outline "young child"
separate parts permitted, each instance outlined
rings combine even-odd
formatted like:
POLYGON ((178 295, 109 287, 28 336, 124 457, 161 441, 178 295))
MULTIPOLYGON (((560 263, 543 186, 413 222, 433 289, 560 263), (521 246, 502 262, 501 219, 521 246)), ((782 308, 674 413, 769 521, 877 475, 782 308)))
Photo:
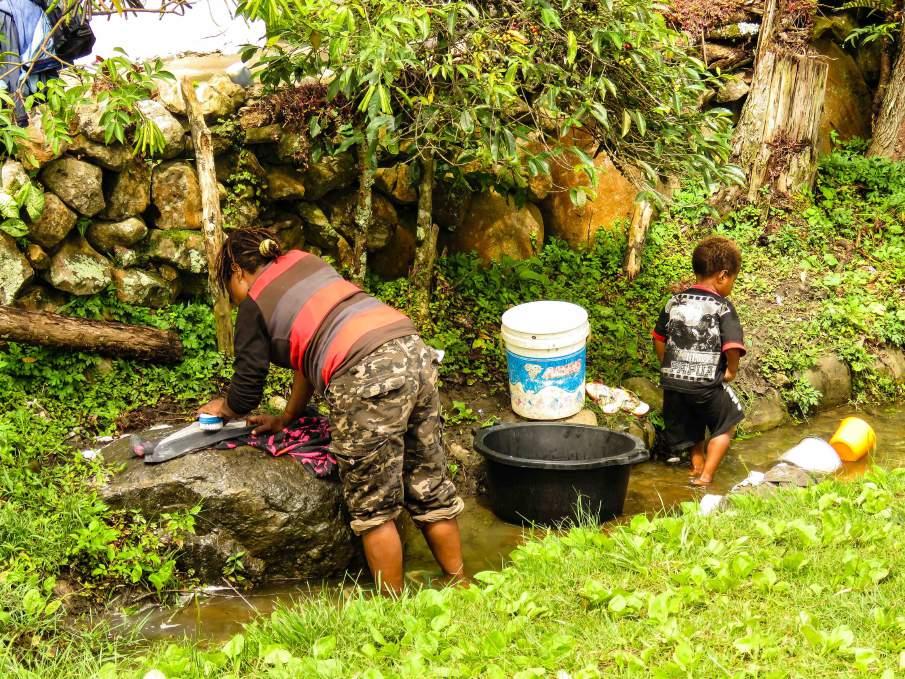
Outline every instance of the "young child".
POLYGON ((652 335, 656 352, 661 364, 661 385, 664 390, 663 412, 667 445, 675 454, 690 449, 692 484, 709 485, 729 446, 736 426, 744 417, 740 402, 728 384, 736 377, 740 357, 746 353, 741 325, 735 309, 728 299, 741 267, 741 252, 731 239, 714 235, 701 241, 692 254, 692 264, 696 279, 695 285, 672 297, 659 317, 652 335), (705 439, 705 429, 710 433, 709 443, 705 439))

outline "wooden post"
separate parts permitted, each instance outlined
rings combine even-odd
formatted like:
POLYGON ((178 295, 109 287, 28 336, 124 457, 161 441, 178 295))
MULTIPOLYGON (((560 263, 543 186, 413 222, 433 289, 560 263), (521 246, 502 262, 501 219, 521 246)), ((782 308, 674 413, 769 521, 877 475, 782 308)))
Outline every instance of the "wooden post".
MULTIPOLYGON (((783 29, 781 19, 783 10, 776 0, 768 0, 757 47, 753 80, 733 140, 733 160, 748 173, 747 199, 754 202, 763 186, 781 193, 789 193, 811 186, 816 175, 818 155, 817 150, 819 127, 824 104, 828 72, 828 63, 806 53, 806 46, 797 52, 782 44, 780 33, 783 29)), ((739 192, 730 189, 720 202, 731 203, 739 192)))
POLYGON ((176 362, 182 358, 182 346, 178 336, 172 332, 141 326, 135 326, 116 322, 96 321, 64 316, 47 312, 24 310, 0 305, 0 339, 17 342, 99 353, 118 358, 128 358, 161 362, 176 362))
POLYGON ((432 206, 435 160, 431 151, 426 151, 422 163, 422 172, 419 188, 415 259, 410 277, 414 290, 414 321, 419 330, 424 328, 429 318, 429 308, 434 267, 436 259, 439 228, 432 220, 432 206))
POLYGON ((654 215, 654 207, 647 201, 642 201, 635 204, 631 224, 629 228, 627 248, 623 266, 627 279, 632 281, 641 270, 641 260, 648 230, 654 215))
POLYGON ((874 127, 873 139, 868 151, 868 156, 882 156, 897 160, 905 160, 905 26, 903 26, 899 42, 899 54, 885 84, 885 90, 874 127))
POLYGON ((215 317, 217 341, 219 351, 227 355, 233 355, 233 332, 229 298, 218 286, 216 276, 216 262, 225 239, 223 234, 219 195, 214 162, 213 146, 210 131, 205 123, 201 107, 190 79, 186 77, 182 79, 181 85, 182 93, 191 130, 202 202, 204 243, 208 266, 209 287, 213 300, 213 312, 215 317))
POLYGON ((372 189, 375 179, 376 171, 367 140, 363 140, 358 144, 359 186, 356 208, 356 229, 353 239, 353 262, 352 279, 358 285, 363 285, 367 271, 367 240, 372 228, 373 218, 373 204, 372 189))

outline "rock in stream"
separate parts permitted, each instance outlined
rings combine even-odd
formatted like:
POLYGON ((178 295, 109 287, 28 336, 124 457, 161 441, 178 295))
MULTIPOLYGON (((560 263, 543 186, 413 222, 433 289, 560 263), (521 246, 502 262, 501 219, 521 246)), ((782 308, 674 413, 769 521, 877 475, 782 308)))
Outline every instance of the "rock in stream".
POLYGON ((247 575, 260 580, 297 579, 317 579, 336 576, 360 566, 360 547, 349 526, 338 481, 317 479, 299 463, 288 457, 275 457, 245 446, 234 450, 204 450, 157 465, 148 465, 133 455, 127 437, 108 446, 102 453, 106 462, 123 466, 102 490, 103 499, 112 507, 141 511, 146 517, 156 517, 163 513, 189 509, 200 502, 202 509, 196 520, 196 535, 188 539, 180 557, 182 566, 208 583, 219 583, 229 557, 242 552, 247 575))

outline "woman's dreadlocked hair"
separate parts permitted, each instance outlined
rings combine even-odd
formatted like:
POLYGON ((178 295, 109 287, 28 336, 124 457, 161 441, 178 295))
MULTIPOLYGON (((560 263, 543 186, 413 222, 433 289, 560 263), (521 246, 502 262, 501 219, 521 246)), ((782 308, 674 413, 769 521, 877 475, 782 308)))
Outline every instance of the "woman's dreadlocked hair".
POLYGON ((228 291, 228 287, 235 265, 248 272, 254 272, 282 254, 282 250, 275 236, 271 231, 261 228, 249 228, 232 231, 228 236, 221 249, 216 264, 218 285, 224 291, 228 291))

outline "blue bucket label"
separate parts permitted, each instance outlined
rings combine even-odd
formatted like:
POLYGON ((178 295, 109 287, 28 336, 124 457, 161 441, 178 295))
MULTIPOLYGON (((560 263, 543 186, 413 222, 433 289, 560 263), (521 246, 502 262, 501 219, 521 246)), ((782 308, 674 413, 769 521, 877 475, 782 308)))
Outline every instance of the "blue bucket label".
POLYGON ((583 348, 571 354, 552 358, 525 357, 507 350, 509 378, 513 409, 518 413, 526 417, 538 419, 556 419, 572 415, 583 407, 585 396, 584 392, 586 365, 586 350, 583 348))

